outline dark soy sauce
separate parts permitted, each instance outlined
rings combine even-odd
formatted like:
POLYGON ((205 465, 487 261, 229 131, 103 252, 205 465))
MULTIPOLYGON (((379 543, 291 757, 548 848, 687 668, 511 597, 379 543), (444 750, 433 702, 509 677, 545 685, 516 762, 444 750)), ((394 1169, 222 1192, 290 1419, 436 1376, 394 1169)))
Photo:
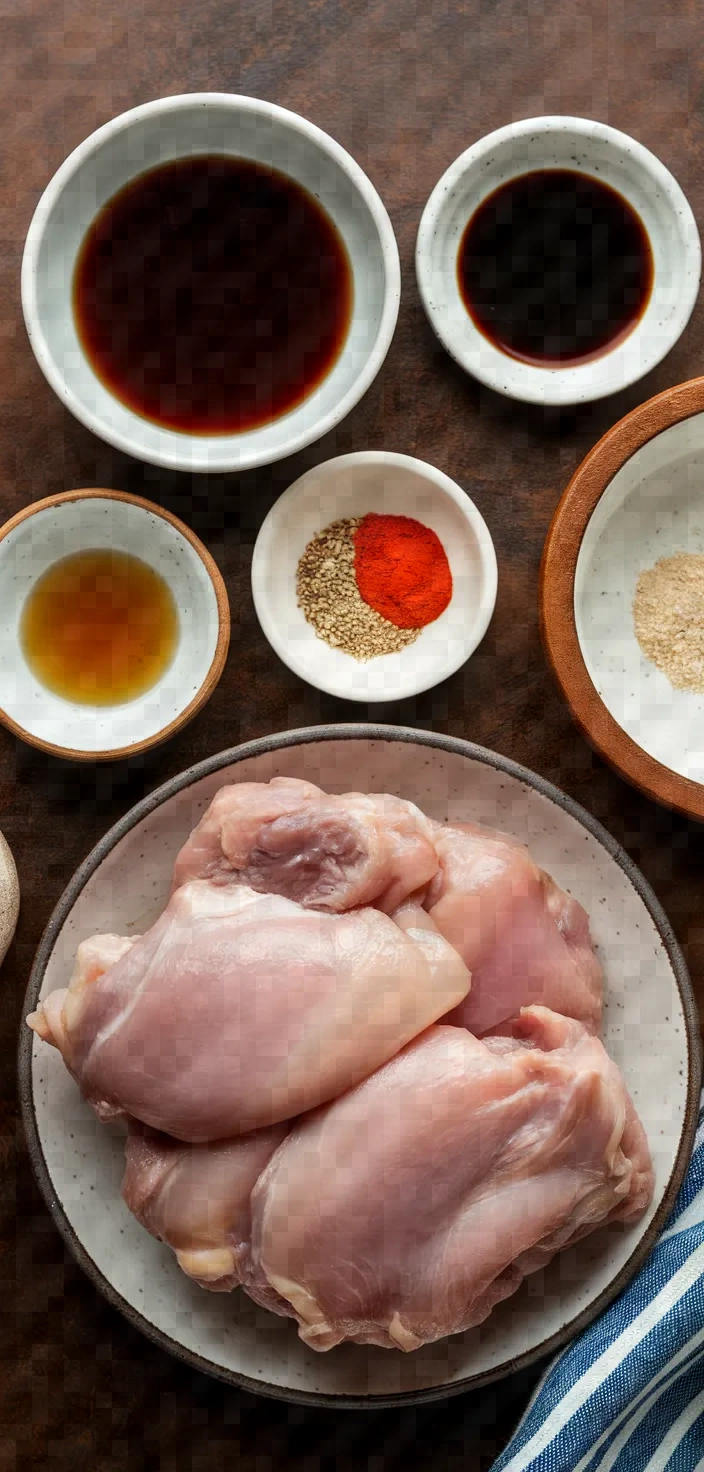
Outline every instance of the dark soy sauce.
POLYGON ((577 364, 595 358, 624 338, 642 315, 650 295, 653 278, 652 250, 643 223, 626 200, 607 184, 575 171, 557 169, 532 172, 508 182, 486 198, 470 219, 460 243, 457 264, 459 290, 471 318, 489 340, 508 355, 534 365, 577 364))
POLYGON ((291 411, 318 386, 338 357, 348 331, 354 292, 347 250, 332 221, 313 197, 286 176, 259 163, 220 156, 196 156, 164 165, 143 174, 108 201, 91 226, 80 250, 74 277, 74 311, 79 337, 95 372, 115 396, 137 413, 168 428, 189 433, 222 434, 253 429, 291 411))

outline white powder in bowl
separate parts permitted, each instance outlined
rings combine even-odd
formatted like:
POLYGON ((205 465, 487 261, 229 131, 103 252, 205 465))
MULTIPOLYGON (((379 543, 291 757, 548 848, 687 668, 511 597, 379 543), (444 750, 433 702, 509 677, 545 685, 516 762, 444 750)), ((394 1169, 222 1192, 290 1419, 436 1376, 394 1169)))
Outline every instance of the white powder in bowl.
POLYGON ((639 577, 633 607, 636 637, 643 652, 669 679, 673 687, 704 693, 704 554, 679 553, 673 556, 659 559, 653 567, 642 572, 639 577))

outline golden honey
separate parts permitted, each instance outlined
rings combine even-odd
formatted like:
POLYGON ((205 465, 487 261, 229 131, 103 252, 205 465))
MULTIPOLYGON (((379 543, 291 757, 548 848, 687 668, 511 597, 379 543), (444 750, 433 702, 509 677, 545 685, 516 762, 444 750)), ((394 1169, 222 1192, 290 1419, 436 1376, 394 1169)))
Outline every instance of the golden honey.
POLYGON ((78 552, 56 562, 41 576, 27 598, 21 617, 20 636, 24 655, 35 677, 48 689, 67 700, 93 706, 115 705, 137 698, 155 685, 172 661, 178 640, 179 622, 175 600, 165 580, 141 559, 120 551, 97 549, 78 552))

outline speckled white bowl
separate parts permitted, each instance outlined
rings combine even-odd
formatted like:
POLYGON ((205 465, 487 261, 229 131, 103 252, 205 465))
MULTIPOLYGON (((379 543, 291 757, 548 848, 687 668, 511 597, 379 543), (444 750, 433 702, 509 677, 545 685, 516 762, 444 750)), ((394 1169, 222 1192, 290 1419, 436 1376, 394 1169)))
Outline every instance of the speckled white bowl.
POLYGON ((413 457, 382 451, 364 451, 337 457, 308 471, 277 500, 260 529, 252 560, 252 593, 261 628, 278 655, 296 674, 321 690, 347 699, 371 703, 401 699, 433 687, 464 664, 486 633, 495 605, 497 590, 497 563, 491 535, 477 507, 453 480, 432 466, 413 457), (301 555, 312 536, 336 519, 361 516, 371 511, 413 516, 436 532, 447 553, 453 580, 453 597, 441 616, 423 629, 415 642, 396 653, 377 657, 364 663, 326 644, 307 621, 296 600, 296 570, 301 555))
POLYGON ((192 718, 207 700, 222 674, 229 643, 230 617, 225 586, 214 560, 191 530, 162 508, 127 493, 98 489, 62 493, 27 506, 0 529, 0 721, 22 739, 50 753, 80 760, 103 760, 132 755, 166 739, 192 718), (24 655, 20 639, 20 623, 25 601, 38 578, 56 561, 80 550, 107 548, 135 554, 162 575, 172 591, 179 614, 179 634, 174 658, 156 684, 141 696, 118 705, 97 707, 71 702, 51 692, 36 678, 24 655))
POLYGON ((25 1001, 24 1016, 52 989, 66 984, 78 942, 96 931, 140 932, 154 921, 167 899, 173 859, 221 784, 286 775, 309 779, 332 791, 387 791, 412 800, 436 820, 475 820, 497 826, 529 844, 534 857, 586 906, 605 975, 604 1044, 621 1069, 647 1132, 656 1171, 655 1199, 642 1221, 598 1231, 525 1280, 519 1292, 496 1308, 481 1327, 408 1354, 350 1344, 319 1355, 300 1341, 293 1323, 258 1308, 242 1294, 208 1294, 179 1271, 172 1251, 147 1235, 120 1199, 124 1140, 98 1122, 56 1052, 23 1026, 20 1049, 20 1092, 33 1165, 55 1222, 93 1282, 142 1331, 195 1367, 265 1394, 295 1400, 355 1407, 441 1398, 506 1373, 553 1350, 580 1330, 619 1292, 640 1265, 668 1213, 687 1164, 697 1120, 700 1077, 699 1024, 684 962, 665 916, 645 880, 613 838, 592 817, 543 779, 496 754, 452 738, 386 726, 343 725, 276 735, 210 758, 151 794, 110 831, 76 873, 50 921, 37 956, 25 1001))
POLYGON ((382 201, 361 168, 341 146, 312 123, 272 103, 235 94, 203 92, 162 98, 139 106, 111 120, 83 141, 62 164, 40 199, 29 228, 22 266, 22 304, 31 344, 42 371, 67 408, 93 432, 122 451, 154 464, 191 472, 225 472, 273 462, 320 438, 344 417, 368 389, 385 359, 395 328, 400 297, 400 267, 394 233, 382 201), (72 306, 72 285, 75 262, 86 232, 102 206, 136 176, 166 161, 198 154, 220 154, 251 159, 284 172, 318 198, 345 242, 353 274, 354 298, 350 328, 337 360, 317 388, 297 407, 269 423, 244 433, 215 435, 178 433, 141 417, 111 394, 94 372, 78 340, 72 306))
POLYGON ((545 405, 567 405, 593 400, 616 392, 644 376, 671 350, 687 324, 697 298, 701 267, 701 248, 696 223, 685 195, 667 168, 638 141, 603 123, 570 116, 543 116, 512 123, 485 136, 458 157, 436 185, 423 212, 416 244, 416 272, 419 289, 430 323, 448 352, 467 371, 487 386, 514 399, 545 405), (473 322, 461 298, 457 280, 457 255, 463 232, 471 216, 486 197, 513 178, 537 169, 572 169, 598 178, 622 193, 640 217, 650 239, 654 265, 653 289, 644 313, 626 338, 592 361, 575 366, 539 367, 521 362, 496 348, 473 322))

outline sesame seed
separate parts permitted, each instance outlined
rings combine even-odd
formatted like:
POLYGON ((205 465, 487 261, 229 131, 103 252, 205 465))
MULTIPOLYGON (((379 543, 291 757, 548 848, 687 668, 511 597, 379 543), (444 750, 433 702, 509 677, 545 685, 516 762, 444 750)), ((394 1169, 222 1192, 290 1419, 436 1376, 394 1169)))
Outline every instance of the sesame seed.
POLYGON ((414 642, 420 633, 420 628, 401 629, 380 615, 363 600, 358 588, 354 568, 355 553, 354 534, 363 518, 346 518, 329 524, 309 541, 298 563, 296 585, 298 604, 317 635, 332 647, 350 655, 360 662, 398 651, 414 642))

